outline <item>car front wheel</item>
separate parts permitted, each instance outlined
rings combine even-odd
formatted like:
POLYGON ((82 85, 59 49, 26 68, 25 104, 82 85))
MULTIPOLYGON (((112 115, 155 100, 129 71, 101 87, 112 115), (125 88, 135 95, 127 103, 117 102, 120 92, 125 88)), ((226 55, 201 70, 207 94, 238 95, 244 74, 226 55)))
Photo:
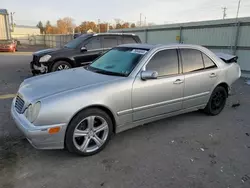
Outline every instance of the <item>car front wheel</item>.
POLYGON ((88 109, 77 114, 70 123, 66 133, 66 137, 65 142, 66 147, 69 151, 80 155, 87 156, 95 154, 101 151, 106 145, 110 139, 112 132, 113 128, 112 121, 109 116, 103 111, 99 109, 94 108, 92 109, 88 109))
POLYGON ((212 115, 218 115, 224 108, 226 103, 227 93, 226 89, 224 87, 218 86, 214 89, 214 90, 211 95, 208 103, 204 110, 207 114, 212 115))
POLYGON ((54 64, 51 69, 52 72, 58 71, 65 70, 72 68, 71 64, 65 61, 59 61, 55 63, 54 64))

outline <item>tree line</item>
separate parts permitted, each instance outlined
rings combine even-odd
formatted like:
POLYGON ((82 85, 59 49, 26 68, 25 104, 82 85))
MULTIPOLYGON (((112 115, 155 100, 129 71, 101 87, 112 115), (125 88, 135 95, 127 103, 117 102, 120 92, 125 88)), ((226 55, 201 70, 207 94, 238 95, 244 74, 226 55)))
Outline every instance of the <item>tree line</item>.
POLYGON ((85 21, 83 22, 79 25, 75 25, 72 18, 68 17, 67 17, 57 20, 56 24, 54 25, 51 24, 48 20, 44 26, 41 20, 37 25, 37 26, 40 30, 41 35, 42 34, 70 34, 74 32, 75 33, 86 33, 90 31, 95 32, 107 32, 108 30, 115 29, 130 28, 134 28, 136 27, 135 23, 124 22, 119 19, 115 19, 116 24, 112 25, 108 23, 96 23, 92 21, 85 21))

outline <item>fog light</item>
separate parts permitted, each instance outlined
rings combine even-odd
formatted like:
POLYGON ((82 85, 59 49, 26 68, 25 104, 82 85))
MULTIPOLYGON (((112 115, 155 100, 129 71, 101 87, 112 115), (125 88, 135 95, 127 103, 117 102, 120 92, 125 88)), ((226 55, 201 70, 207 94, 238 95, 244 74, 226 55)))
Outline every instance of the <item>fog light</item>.
POLYGON ((60 127, 53 127, 55 128, 51 128, 48 130, 49 134, 54 134, 59 132, 60 131, 60 127))

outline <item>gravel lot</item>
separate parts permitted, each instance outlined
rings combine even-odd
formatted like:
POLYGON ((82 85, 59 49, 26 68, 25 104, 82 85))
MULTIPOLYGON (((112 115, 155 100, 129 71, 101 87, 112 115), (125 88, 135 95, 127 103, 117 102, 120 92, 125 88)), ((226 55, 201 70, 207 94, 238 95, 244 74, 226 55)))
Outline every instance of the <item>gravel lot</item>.
MULTIPOLYGON (((91 188, 101 187, 108 188, 178 188, 250 188, 250 180, 250 86, 246 84, 244 79, 240 79, 234 85, 233 95, 229 97, 227 106, 220 115, 211 117, 199 112, 194 112, 151 123, 119 134, 114 137, 104 151, 94 156, 88 157, 79 157, 62 150, 43 151, 34 149, 23 137, 16 127, 10 116, 10 106, 12 99, 0 99, 0 188, 65 188, 69 187, 74 188, 82 187, 91 188), (234 108, 230 106, 239 101, 241 105, 234 108)), ((29 70, 30 54, 12 54, 0 53, 0 95, 11 94, 15 93, 23 79, 31 76, 29 70)))

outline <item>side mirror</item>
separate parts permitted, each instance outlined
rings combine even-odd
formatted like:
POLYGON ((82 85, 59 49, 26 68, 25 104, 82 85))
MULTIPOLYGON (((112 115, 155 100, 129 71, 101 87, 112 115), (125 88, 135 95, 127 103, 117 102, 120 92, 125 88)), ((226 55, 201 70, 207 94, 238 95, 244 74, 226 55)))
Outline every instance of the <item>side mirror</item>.
POLYGON ((84 46, 80 48, 80 51, 83 52, 87 51, 87 48, 84 46))
POLYGON ((142 71, 141 74, 141 78, 142 80, 157 79, 158 76, 158 72, 157 71, 153 71, 147 70, 149 71, 142 71))

